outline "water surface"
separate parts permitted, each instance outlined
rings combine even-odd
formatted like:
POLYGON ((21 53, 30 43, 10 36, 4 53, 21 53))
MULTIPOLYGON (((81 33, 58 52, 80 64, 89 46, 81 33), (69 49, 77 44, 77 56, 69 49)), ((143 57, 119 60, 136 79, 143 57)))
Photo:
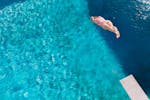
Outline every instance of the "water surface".
POLYGON ((113 1, 109 0, 102 1, 98 0, 94 1, 86 0, 65 0, 65 2, 62 0, 27 0, 23 1, 15 1, 8 4, 6 2, 0 12, 0 91, 0 99, 3 100, 66 100, 130 100, 118 81, 132 72, 147 92, 148 91, 149 81, 148 77, 149 73, 149 48, 148 43, 149 37, 148 32, 149 34, 149 17, 145 17, 149 13, 147 8, 143 9, 144 7, 148 7, 149 3, 145 1, 141 2, 142 1, 124 0, 117 0, 113 1), (93 14, 98 15, 102 15, 106 18, 111 19, 120 30, 123 36, 119 40, 115 39, 114 35, 96 26, 91 21, 89 16, 93 14))

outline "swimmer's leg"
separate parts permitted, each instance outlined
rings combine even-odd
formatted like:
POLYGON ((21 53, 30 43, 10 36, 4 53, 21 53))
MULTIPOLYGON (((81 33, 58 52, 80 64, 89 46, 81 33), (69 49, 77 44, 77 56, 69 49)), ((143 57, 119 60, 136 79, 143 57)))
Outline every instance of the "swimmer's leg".
POLYGON ((120 37, 120 33, 117 28, 117 27, 114 26, 114 33, 116 34, 116 38, 119 38, 120 37))

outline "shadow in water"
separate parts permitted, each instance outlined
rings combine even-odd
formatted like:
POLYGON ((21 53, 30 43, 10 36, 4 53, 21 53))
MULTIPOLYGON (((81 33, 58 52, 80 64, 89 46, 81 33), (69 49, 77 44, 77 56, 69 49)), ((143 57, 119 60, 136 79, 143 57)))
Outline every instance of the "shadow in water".
POLYGON ((124 72, 128 75, 129 74, 133 74, 142 86, 146 92, 150 92, 150 77, 149 79, 150 73, 150 47, 148 43, 149 43, 150 39, 150 27, 149 29, 150 23, 150 17, 147 16, 150 15, 150 12, 146 12, 142 7, 147 5, 145 5, 134 0, 87 0, 88 2, 89 11, 89 15, 99 15, 103 16, 107 19, 110 19, 117 26, 121 33, 121 37, 119 40, 115 39, 114 35, 112 33, 108 32, 105 31, 98 27, 96 28, 101 31, 103 31, 99 33, 106 39, 106 41, 111 49, 112 49, 119 59, 123 67, 124 72))
POLYGON ((24 2, 26 0, 0 0, 0 9, 2 9, 6 7, 7 6, 11 5, 12 3, 19 2, 24 2))

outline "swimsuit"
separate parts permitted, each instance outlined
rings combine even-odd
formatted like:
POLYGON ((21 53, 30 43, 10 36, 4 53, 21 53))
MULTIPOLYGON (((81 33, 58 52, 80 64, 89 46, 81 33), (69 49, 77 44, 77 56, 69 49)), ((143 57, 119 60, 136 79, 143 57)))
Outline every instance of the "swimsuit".
POLYGON ((102 25, 106 22, 104 21, 106 20, 102 19, 97 21, 98 25, 102 25))

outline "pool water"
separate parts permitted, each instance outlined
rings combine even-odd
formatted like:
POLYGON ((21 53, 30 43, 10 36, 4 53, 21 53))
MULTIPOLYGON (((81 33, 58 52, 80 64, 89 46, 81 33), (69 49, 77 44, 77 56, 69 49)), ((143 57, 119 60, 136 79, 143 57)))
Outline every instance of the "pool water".
POLYGON ((112 21, 119 29, 121 33, 121 37, 117 42, 116 40, 112 38, 112 36, 104 31, 103 33, 106 33, 103 36, 107 42, 108 45, 113 51, 119 60, 119 62, 123 65, 122 69, 126 75, 131 74, 133 74, 147 94, 150 94, 150 81, 149 77, 150 73, 150 46, 148 45, 150 38, 150 27, 149 29, 150 23, 150 1, 146 0, 100 0, 96 0, 93 4, 92 0, 89 0, 89 7, 90 15, 101 15, 108 19, 112 20, 112 21), (101 4, 101 8, 97 11, 98 5, 99 4, 101 4))
MULTIPOLYGON (((124 41, 127 40, 127 36, 125 34, 123 30, 123 24, 119 23, 119 20, 116 15, 114 9, 110 7, 110 3, 115 5, 111 7, 116 7, 115 2, 108 0, 105 1, 97 0, 101 5, 99 10, 95 11, 93 7, 97 7, 88 4, 93 0, 22 0, 14 1, 6 3, 1 4, 2 6, 0 12, 0 91, 0 99, 3 100, 129 100, 125 92, 119 82, 121 78, 130 73, 125 67, 129 60, 123 62, 125 59, 124 55, 127 53, 121 49, 124 48, 128 45, 123 46, 124 41), (99 13, 108 18, 112 19, 115 23, 121 29, 123 38, 119 40, 116 40, 114 35, 99 28, 91 22, 90 17, 91 13, 95 14, 99 13), (120 52, 115 52, 119 50, 120 43, 122 44, 120 52), (102 11, 104 10, 108 11, 105 13, 102 11), (104 5, 109 8, 107 10, 104 5), (113 19, 115 15, 116 19, 113 19), (117 24, 121 24, 120 26, 117 24), (109 14, 110 16, 106 15, 109 14)), ((121 4, 121 0, 115 0, 121 4)), ((131 64, 135 64, 132 61, 131 64)))

